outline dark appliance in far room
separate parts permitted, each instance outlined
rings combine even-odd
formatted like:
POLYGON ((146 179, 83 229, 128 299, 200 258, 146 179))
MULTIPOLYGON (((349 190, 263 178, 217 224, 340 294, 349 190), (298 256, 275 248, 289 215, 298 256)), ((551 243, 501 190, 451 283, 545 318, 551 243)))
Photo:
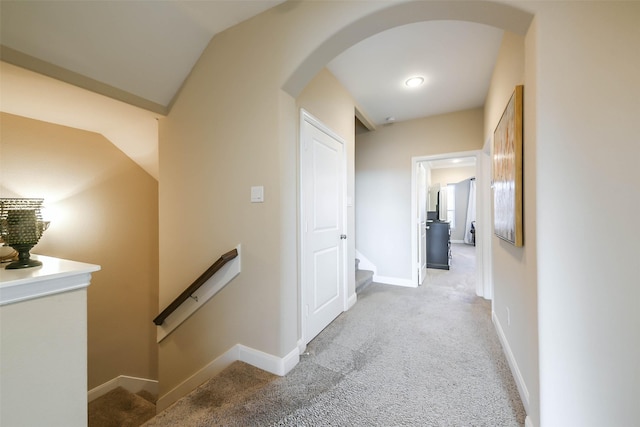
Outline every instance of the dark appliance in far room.
POLYGON ((451 253, 450 234, 451 234, 450 223, 445 221, 431 220, 428 219, 426 227, 427 251, 427 268, 432 268, 449 270, 450 268, 451 253))

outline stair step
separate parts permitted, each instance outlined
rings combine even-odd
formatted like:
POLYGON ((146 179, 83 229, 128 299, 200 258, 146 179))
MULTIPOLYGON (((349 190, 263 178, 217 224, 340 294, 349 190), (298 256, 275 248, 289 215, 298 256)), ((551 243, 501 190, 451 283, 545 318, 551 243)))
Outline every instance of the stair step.
POLYGON ((373 271, 365 270, 356 270, 356 292, 357 292, 363 289, 373 281, 373 271))
MULTIPOLYGON (((267 372, 241 361, 235 361, 217 375, 202 384, 189 394, 160 413, 147 424, 151 426, 185 426, 184 420, 191 416, 195 404, 205 405, 211 412, 209 422, 197 425, 207 426, 236 425, 241 424, 218 423, 219 420, 232 420, 243 406, 255 393, 277 378, 274 374, 267 372), (188 402, 181 406, 181 401, 188 402)), ((257 419, 256 422, 242 425, 267 425, 264 423, 259 423, 257 419)), ((268 398, 264 408, 269 408, 268 398)))
POLYGON ((88 408, 88 427, 95 427, 120 426, 138 426, 156 415, 156 406, 153 401, 154 397, 147 393, 134 394, 121 387, 117 388, 96 399, 89 403, 88 408))

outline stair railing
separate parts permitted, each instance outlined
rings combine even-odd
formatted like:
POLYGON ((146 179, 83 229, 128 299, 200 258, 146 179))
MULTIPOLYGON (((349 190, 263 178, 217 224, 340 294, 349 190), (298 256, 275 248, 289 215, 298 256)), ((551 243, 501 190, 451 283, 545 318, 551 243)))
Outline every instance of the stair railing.
POLYGON ((163 324, 165 319, 170 315, 184 302, 190 298, 194 298, 193 293, 199 288, 228 262, 238 256, 237 248, 230 251, 224 254, 216 261, 200 276, 187 288, 153 320, 154 324, 159 326, 163 324))

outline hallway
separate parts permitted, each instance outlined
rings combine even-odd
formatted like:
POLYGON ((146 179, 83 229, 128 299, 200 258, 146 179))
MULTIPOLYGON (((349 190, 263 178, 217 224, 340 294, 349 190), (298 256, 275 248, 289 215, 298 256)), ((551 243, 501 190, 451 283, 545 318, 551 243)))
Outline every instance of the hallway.
POLYGON ((310 425, 388 426, 393 425, 432 426, 520 426, 524 424, 525 413, 491 320, 490 302, 475 296, 473 247, 453 244, 453 270, 428 270, 428 284, 417 288, 397 287, 373 283, 362 290, 354 307, 340 316, 310 343, 299 364, 285 377, 278 377, 238 362, 148 423, 149 426, 189 425, 277 425, 281 426, 310 425))

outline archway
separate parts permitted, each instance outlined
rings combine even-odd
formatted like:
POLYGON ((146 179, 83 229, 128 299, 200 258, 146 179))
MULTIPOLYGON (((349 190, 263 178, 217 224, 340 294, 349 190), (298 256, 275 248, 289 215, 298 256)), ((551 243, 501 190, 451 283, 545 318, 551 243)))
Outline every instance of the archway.
MULTIPOLYGON (((352 22, 330 36, 309 53, 289 77, 282 88, 288 94, 296 98, 317 73, 337 55, 363 40, 386 30, 400 26, 419 22, 443 20, 451 20, 472 22, 491 26, 522 35, 526 33, 533 18, 532 14, 502 3, 483 1, 450 2, 446 1, 412 1, 404 3, 395 4, 371 13, 352 22)), ((413 277, 411 282, 416 284, 419 278, 413 277)), ((412 245, 412 251, 416 246, 415 241, 412 245)), ((490 292, 480 292, 489 296, 490 292)))
POLYGON ((295 99, 313 77, 328 63, 340 53, 357 43, 380 32, 402 25, 431 20, 453 20, 466 21, 489 25, 521 35, 525 35, 533 18, 533 14, 505 4, 486 1, 428 1, 412 1, 395 5, 382 9, 349 24, 317 46, 295 70, 281 88, 295 99))

